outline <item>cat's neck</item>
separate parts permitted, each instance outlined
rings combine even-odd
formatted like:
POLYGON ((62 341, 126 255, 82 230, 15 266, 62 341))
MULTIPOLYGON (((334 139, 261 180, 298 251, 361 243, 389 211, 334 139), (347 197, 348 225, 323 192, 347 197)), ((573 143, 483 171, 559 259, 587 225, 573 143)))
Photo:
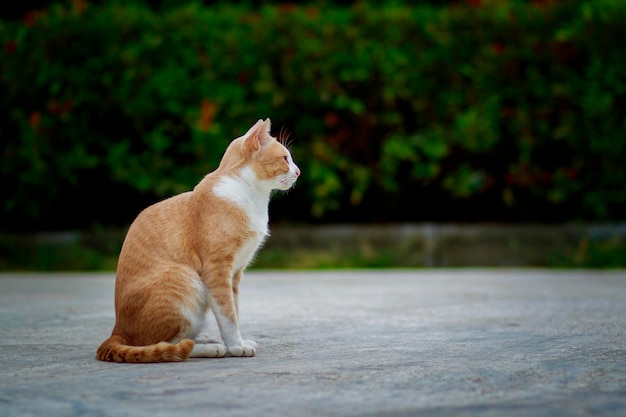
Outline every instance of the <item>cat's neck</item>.
POLYGON ((221 175, 213 185, 212 191, 215 195, 228 201, 240 208, 247 214, 253 229, 257 231, 265 233, 267 231, 268 215, 268 208, 271 190, 268 186, 258 180, 252 168, 248 167, 244 167, 236 171, 221 175))

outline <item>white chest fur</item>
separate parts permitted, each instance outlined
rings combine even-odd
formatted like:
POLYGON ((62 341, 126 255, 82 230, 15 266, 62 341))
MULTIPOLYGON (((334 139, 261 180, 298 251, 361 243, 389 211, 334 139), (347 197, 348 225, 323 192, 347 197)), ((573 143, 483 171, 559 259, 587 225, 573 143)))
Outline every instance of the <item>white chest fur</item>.
POLYGON ((268 234, 268 214, 269 194, 263 186, 259 184, 255 174, 250 168, 244 167, 237 176, 230 176, 221 178, 214 187, 213 191, 215 195, 228 201, 234 204, 246 213, 251 231, 255 235, 247 241, 235 256, 234 269, 238 270, 246 267, 268 234))

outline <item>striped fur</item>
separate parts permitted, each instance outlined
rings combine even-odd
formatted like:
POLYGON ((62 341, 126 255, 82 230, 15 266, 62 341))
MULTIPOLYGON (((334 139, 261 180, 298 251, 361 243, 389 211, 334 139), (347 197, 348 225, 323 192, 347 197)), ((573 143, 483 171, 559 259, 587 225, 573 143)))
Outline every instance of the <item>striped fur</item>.
POLYGON ((133 221, 121 250, 116 277, 115 296, 116 321, 111 336, 97 349, 97 360, 117 362, 153 362, 182 361, 191 356, 217 357, 222 356, 254 356, 257 343, 242 340, 239 329, 238 298, 241 275, 268 234, 268 205, 271 191, 277 189, 285 190, 293 186, 300 173, 287 148, 269 134, 270 122, 258 121, 246 134, 232 142, 227 149, 218 168, 207 176, 191 191, 173 197, 148 207, 133 221), (215 315, 225 345, 213 344, 194 347, 194 341, 206 329, 206 316, 210 309, 215 315))

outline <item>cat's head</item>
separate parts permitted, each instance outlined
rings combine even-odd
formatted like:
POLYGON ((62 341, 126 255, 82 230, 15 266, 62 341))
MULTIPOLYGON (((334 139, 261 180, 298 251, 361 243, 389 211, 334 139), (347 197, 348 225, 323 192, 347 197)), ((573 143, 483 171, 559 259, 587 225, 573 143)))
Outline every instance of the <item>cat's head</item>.
POLYGON ((259 120, 241 137, 234 140, 227 149, 220 164, 220 169, 224 168, 236 170, 239 175, 249 175, 253 173, 258 186, 271 190, 286 190, 292 187, 300 175, 300 170, 294 162, 290 153, 285 145, 270 135, 271 122, 269 118, 264 121, 259 120))

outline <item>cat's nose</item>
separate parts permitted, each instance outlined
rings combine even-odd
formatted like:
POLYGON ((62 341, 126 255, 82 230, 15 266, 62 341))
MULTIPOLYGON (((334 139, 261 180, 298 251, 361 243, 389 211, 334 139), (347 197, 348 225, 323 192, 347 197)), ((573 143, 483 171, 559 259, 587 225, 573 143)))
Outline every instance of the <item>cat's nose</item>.
POLYGON ((296 177, 299 177, 301 173, 300 169, 297 167, 296 166, 295 173, 296 177))

